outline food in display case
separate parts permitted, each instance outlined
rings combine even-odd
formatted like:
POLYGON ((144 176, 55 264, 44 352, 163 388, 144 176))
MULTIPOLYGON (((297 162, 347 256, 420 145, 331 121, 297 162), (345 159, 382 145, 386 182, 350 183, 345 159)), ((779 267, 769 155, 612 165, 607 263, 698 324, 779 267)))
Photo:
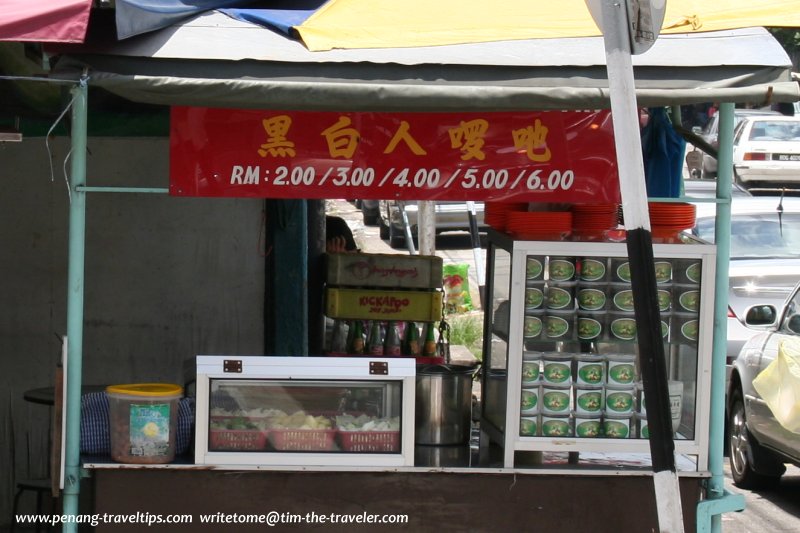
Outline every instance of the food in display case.
POLYGON ((322 464, 413 465, 415 359, 409 358, 257 357, 239 357, 232 361, 220 356, 198 356, 196 460, 197 464, 322 464))

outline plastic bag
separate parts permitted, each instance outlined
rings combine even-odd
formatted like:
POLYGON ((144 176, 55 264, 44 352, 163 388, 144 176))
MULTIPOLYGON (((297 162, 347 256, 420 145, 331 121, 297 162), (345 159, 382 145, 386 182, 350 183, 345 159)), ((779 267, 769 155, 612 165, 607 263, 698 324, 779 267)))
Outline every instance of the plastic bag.
POLYGON ((473 310, 473 306, 469 289, 468 264, 448 264, 443 266, 443 283, 445 295, 445 313, 450 314, 467 312, 473 310))
POLYGON ((794 433, 800 433, 800 339, 787 339, 780 342, 777 356, 753 381, 753 386, 768 406, 779 423, 787 430, 794 433))

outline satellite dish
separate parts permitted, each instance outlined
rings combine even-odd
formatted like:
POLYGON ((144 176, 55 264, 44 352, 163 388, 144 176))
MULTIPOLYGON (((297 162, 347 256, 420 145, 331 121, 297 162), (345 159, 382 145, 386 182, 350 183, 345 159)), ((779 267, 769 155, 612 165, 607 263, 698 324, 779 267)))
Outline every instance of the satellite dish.
MULTIPOLYGON (((630 44, 631 54, 636 55, 644 53, 655 43, 663 23, 666 4, 666 0, 625 0, 628 22, 628 37, 630 44)), ((609 2, 613 0, 584 0, 595 23, 602 32, 604 32, 603 21, 603 2, 609 2)))

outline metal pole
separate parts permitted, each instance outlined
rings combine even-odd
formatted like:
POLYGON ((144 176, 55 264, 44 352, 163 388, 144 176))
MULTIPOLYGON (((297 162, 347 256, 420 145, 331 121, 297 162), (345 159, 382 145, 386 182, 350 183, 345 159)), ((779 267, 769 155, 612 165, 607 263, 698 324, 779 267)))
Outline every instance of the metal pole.
POLYGON ((431 201, 420 201, 418 204, 418 221, 419 251, 421 255, 426 255, 431 256, 435 254, 436 224, 435 202, 431 201))
POLYGON ((471 240, 476 269, 481 307, 484 308, 485 283, 484 266, 481 249, 480 237, 474 201, 467 201, 466 203, 468 210, 469 224, 471 240))
POLYGON ((663 342, 660 330, 660 313, 657 300, 652 241, 650 226, 632 62, 630 31, 626 3, 618 0, 602 0, 602 21, 621 195, 627 233, 626 241, 631 268, 631 275, 642 379, 648 403, 647 414, 659 530, 663 533, 675 533, 684 531, 679 485, 675 464, 671 416, 668 391, 668 381, 663 342))
MULTIPOLYGON (((709 469, 712 475, 708 482, 708 499, 715 499, 723 496, 724 487, 723 456, 725 395, 727 320, 729 285, 730 228, 732 176, 732 154, 734 115, 732 103, 722 103, 720 109, 717 197, 720 201, 717 205, 715 225, 715 243, 717 247, 715 288, 714 327, 714 341, 712 350, 711 405, 709 455, 709 469)), ((717 514, 711 516, 712 531, 721 532, 721 516, 717 514)))
MULTIPOLYGON (((416 252, 413 241, 413 237, 406 210, 403 201, 399 201, 397 205, 401 215, 401 219, 402 219, 406 245, 409 252, 412 255, 416 254, 416 252)), ((418 212, 418 228, 419 226, 419 210, 418 212)))
MULTIPOLYGON (((69 516, 77 516, 80 490, 80 403, 81 399, 84 287, 85 233, 86 193, 79 189, 86 181, 87 113, 87 98, 88 92, 87 79, 84 75, 76 87, 72 88, 73 98, 72 109, 70 189, 68 262, 67 297, 67 394, 65 408, 66 423, 65 444, 65 471, 63 497, 63 514, 69 516)), ((63 533, 77 533, 77 525, 74 520, 67 520, 63 525, 63 533)))

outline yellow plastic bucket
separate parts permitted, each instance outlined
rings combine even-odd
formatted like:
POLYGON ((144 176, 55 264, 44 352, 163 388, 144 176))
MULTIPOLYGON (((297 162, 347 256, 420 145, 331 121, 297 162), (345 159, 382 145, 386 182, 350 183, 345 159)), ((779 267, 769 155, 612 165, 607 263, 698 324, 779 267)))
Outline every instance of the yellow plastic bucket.
POLYGON ((111 456, 114 461, 125 463, 154 464, 171 462, 175 458, 178 403, 183 393, 183 388, 177 384, 155 383, 109 385, 105 390, 109 401, 109 426, 111 450, 111 456))

